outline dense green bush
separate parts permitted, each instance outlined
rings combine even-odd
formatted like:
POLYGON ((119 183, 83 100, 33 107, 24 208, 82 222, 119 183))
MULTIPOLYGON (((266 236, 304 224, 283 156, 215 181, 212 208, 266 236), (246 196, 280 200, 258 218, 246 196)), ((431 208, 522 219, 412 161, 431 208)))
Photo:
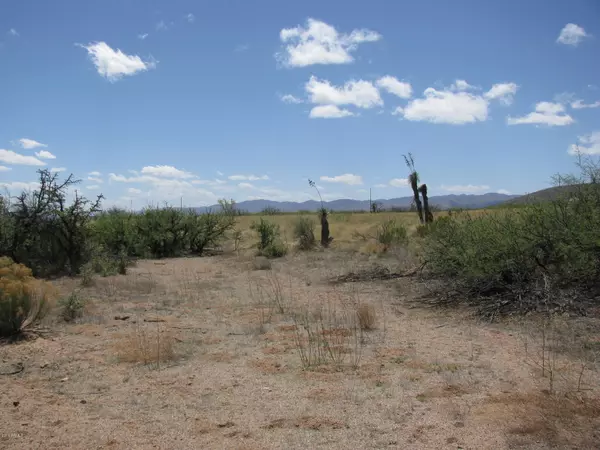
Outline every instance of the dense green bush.
POLYGON ((316 239, 314 234, 315 222, 310 217, 306 217, 300 216, 294 222, 294 236, 298 243, 298 248, 302 250, 309 250, 313 249, 316 245, 316 239))
POLYGON ((280 229, 279 225, 261 218, 260 218, 259 222, 252 222, 251 229, 257 232, 258 240, 256 246, 260 255, 268 257, 279 257, 284 256, 287 252, 287 247, 281 241, 280 229))
POLYGON ((430 225, 424 236, 424 253, 430 273, 454 281, 462 292, 478 296, 501 295, 515 300, 549 282, 557 288, 582 288, 596 282, 600 275, 600 185, 600 171, 589 161, 581 165, 582 177, 561 177, 558 181, 571 183, 574 189, 548 202, 530 203, 519 209, 495 210, 482 215, 474 215, 467 212, 455 213, 430 225))

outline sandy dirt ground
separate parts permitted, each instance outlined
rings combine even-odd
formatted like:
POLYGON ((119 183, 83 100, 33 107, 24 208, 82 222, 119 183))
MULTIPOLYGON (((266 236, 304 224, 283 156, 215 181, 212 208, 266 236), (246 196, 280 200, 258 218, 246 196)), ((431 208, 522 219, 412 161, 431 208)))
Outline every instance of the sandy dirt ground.
POLYGON ((225 256, 140 262, 125 275, 96 279, 94 286, 82 287, 79 280, 63 279, 55 282, 64 295, 75 291, 87 303, 82 317, 65 324, 54 311, 33 338, 0 346, 0 449, 304 449, 308 448, 488 449, 600 448, 600 379, 595 355, 600 348, 597 319, 565 319, 566 328, 560 332, 529 322, 480 323, 466 311, 443 311, 413 306, 426 287, 412 278, 331 285, 327 278, 374 264, 369 258, 352 253, 317 252, 291 255, 273 262, 271 270, 252 270, 252 257, 225 256))

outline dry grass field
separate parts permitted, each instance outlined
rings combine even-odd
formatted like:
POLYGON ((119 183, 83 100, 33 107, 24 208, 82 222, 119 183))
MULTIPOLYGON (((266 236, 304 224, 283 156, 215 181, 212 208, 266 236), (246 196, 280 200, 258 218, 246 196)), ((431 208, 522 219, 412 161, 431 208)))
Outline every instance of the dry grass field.
MULTIPOLYGON (((363 251, 353 232, 369 234, 378 219, 396 218, 414 229, 417 221, 409 214, 331 215, 334 244, 332 249, 301 253, 296 251, 272 262, 271 270, 253 270, 253 237, 245 236, 239 251, 211 257, 140 261, 123 276, 97 277, 84 288, 80 279, 63 278, 53 282, 65 297, 71 293, 84 310, 65 323, 57 306, 31 338, 0 347, 0 400, 4 416, 0 424, 0 447, 7 449, 134 449, 139 448, 186 449, 362 448, 435 449, 589 449, 600 448, 600 317, 561 318, 548 324, 532 317, 493 324, 481 323, 467 311, 420 308, 419 297, 427 293, 427 284, 415 278, 332 284, 330 278, 382 265, 396 271, 409 268, 412 263, 405 250, 381 254, 363 251)), ((290 215, 268 217, 281 224, 283 233, 291 240, 290 215)), ((253 217, 243 218, 238 229, 247 229, 253 217)))

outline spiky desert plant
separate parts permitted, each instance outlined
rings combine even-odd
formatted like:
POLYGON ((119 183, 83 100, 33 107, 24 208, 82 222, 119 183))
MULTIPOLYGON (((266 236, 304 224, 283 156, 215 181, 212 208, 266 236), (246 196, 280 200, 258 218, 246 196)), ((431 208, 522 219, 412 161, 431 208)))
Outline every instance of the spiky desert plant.
POLYGON ((415 170, 413 157, 411 153, 409 153, 408 156, 404 155, 405 162, 410 171, 408 180, 410 185, 413 192, 413 196, 414 202, 416 206, 419 219, 422 225, 424 223, 423 210, 421 201, 419 195, 418 182, 419 184, 419 176, 417 171, 415 170))
POLYGON ((328 212, 324 205, 320 192, 315 182, 309 179, 309 186, 314 188, 317 192, 319 196, 321 204, 321 207, 318 212, 318 216, 321 224, 321 245, 324 247, 328 247, 332 239, 330 236, 329 225, 327 217, 328 217, 328 212))

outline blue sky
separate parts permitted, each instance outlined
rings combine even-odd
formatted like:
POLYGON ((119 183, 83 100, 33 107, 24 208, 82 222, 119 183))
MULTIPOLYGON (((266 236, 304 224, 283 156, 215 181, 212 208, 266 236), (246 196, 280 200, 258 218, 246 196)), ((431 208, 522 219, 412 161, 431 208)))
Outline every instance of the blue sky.
POLYGON ((431 194, 499 192, 524 193, 547 187, 553 173, 574 171, 574 144, 584 153, 600 155, 600 3, 595 0, 547 1, 371 1, 294 2, 114 0, 104 2, 3 0, 0 12, 0 185, 14 195, 25 187, 35 187, 37 168, 61 169, 83 180, 78 189, 90 197, 102 191, 108 204, 143 206, 151 201, 206 205, 224 197, 240 200, 259 198, 300 201, 315 197, 306 180, 316 180, 325 198, 368 198, 369 187, 377 199, 409 195, 403 154, 410 152, 431 194))

